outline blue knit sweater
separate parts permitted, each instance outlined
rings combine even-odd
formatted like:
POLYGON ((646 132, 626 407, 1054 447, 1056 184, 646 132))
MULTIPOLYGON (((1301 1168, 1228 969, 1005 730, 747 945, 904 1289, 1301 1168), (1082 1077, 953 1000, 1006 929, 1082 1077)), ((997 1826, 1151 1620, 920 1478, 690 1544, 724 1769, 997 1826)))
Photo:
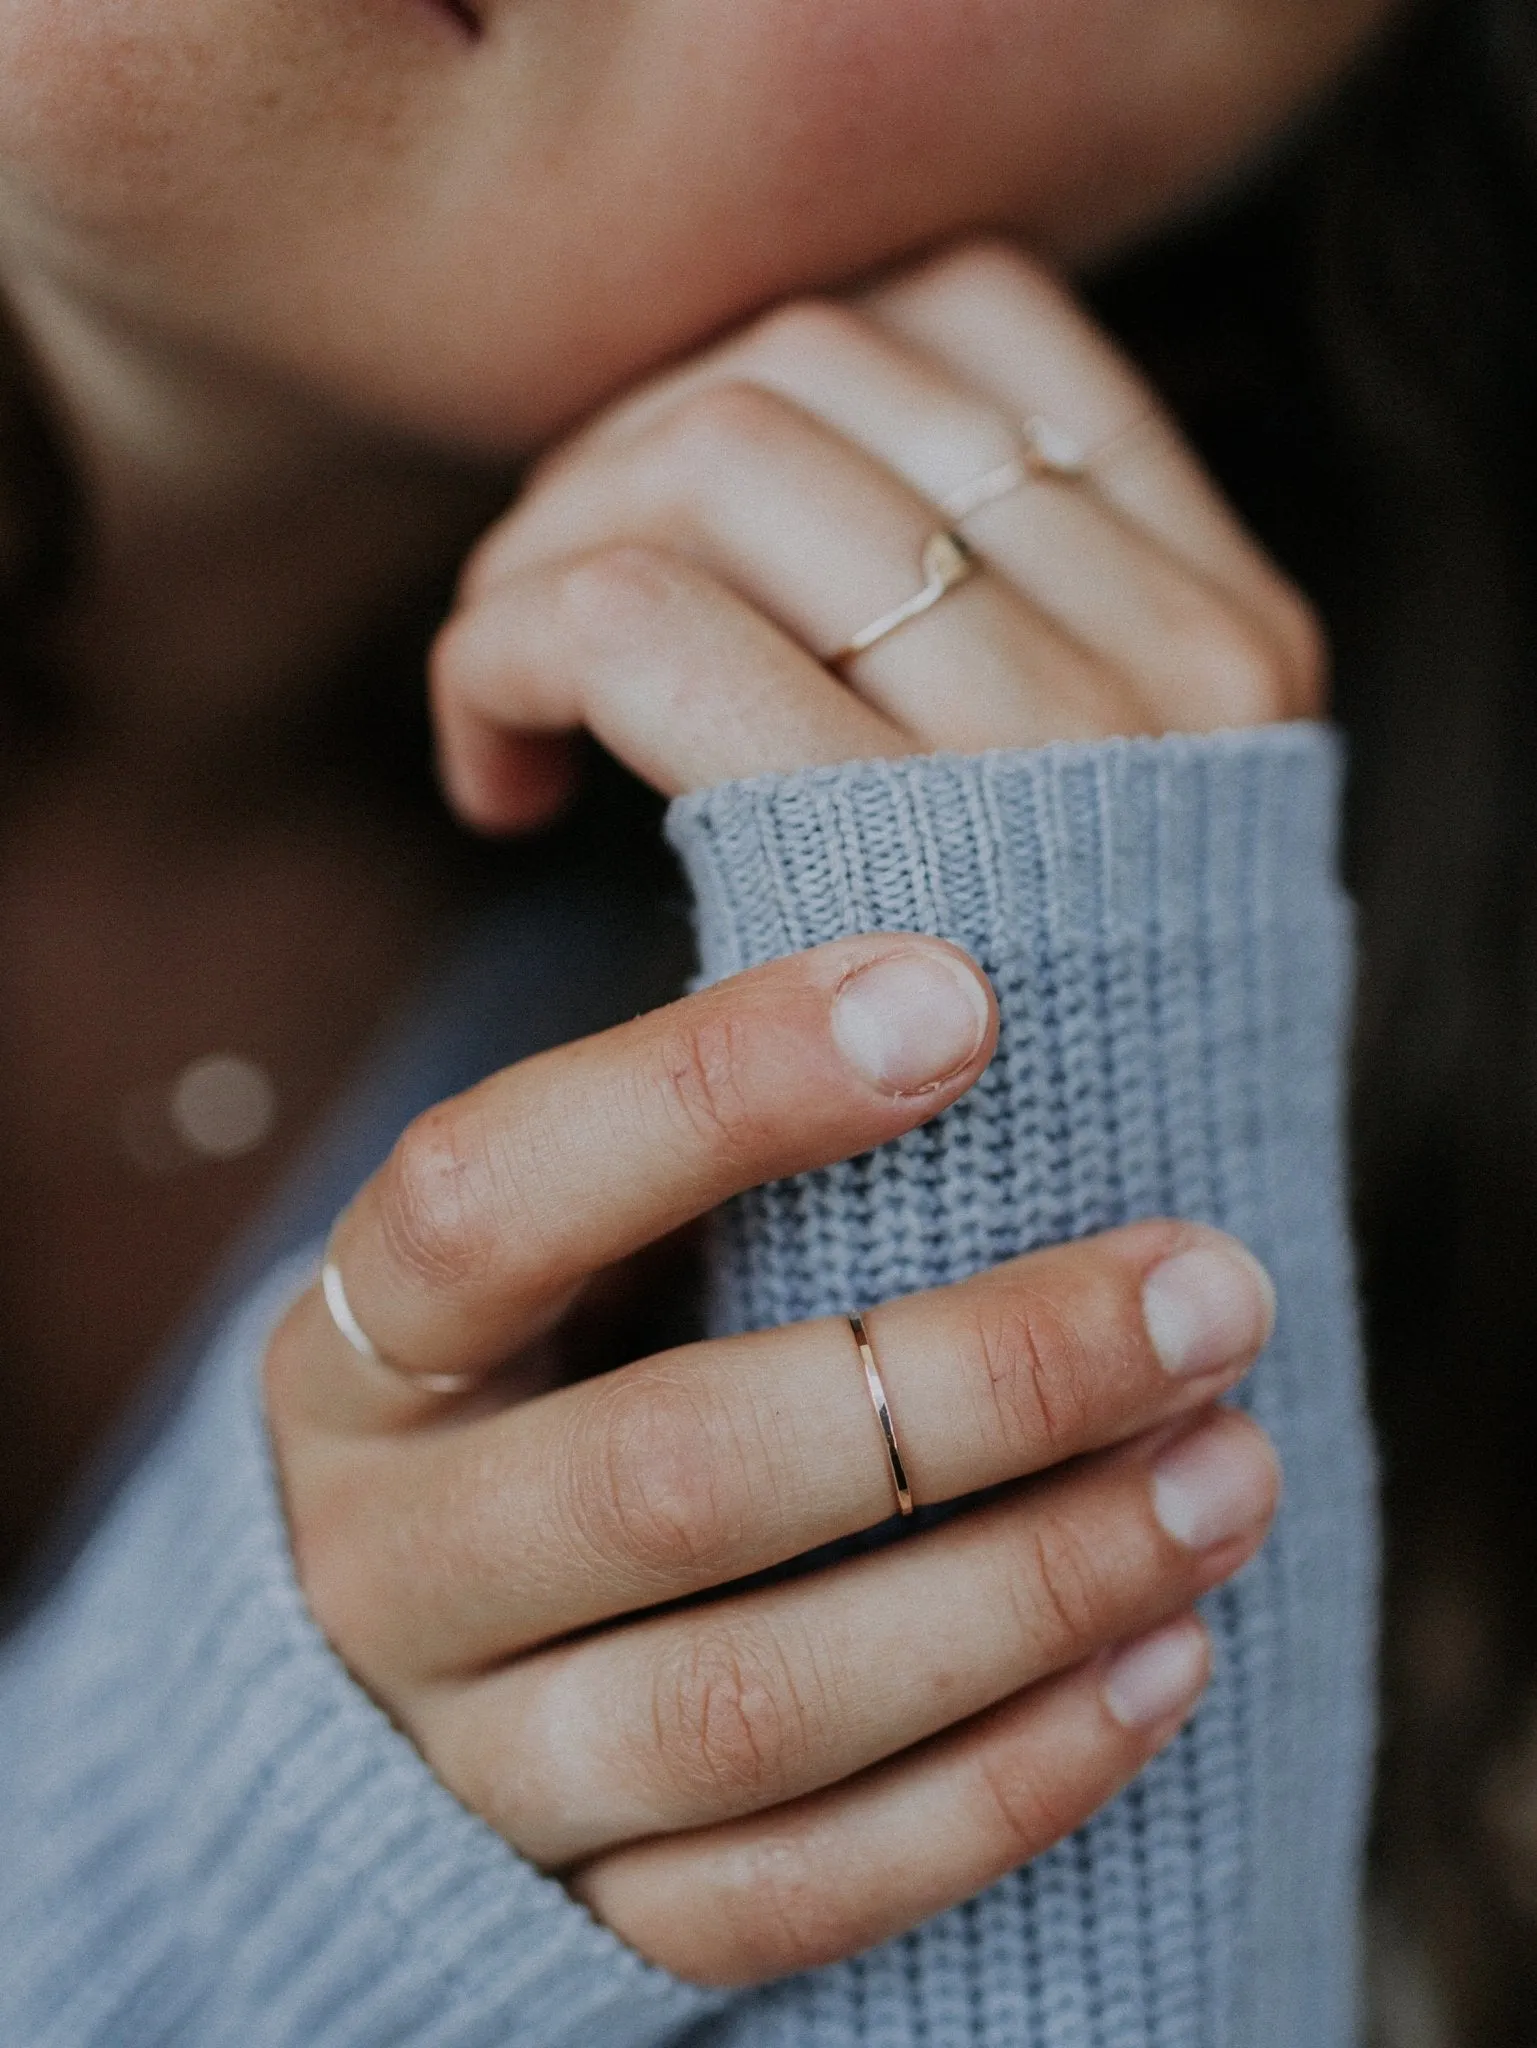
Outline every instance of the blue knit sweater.
POLYGON ((240 1302, 196 1326, 113 1476, 67 1534, 0 1651, 0 2034, 4 2048, 384 2048, 771 2048, 1345 2048, 1352 2035, 1357 1864, 1368 1767, 1373 1555, 1371 1487, 1342 1200, 1339 1110, 1349 923, 1332 871, 1338 764, 1327 735, 1294 726, 1249 734, 848 766, 718 788, 674 805, 668 827, 695 888, 705 977, 846 933, 881 927, 938 931, 969 947, 996 981, 1003 1023, 999 1054, 973 1094, 936 1123, 867 1158, 763 1190, 732 1206, 716 1238, 715 1321, 729 1329, 822 1313, 950 1279, 1025 1249, 1154 1212, 1209 1219, 1241 1234, 1272 1267, 1282 1304, 1274 1339, 1243 1395, 1279 1444, 1289 1489, 1274 1535, 1256 1565, 1208 1603, 1218 1670, 1197 1719, 1166 1755, 1081 1833, 973 1901, 857 1960, 740 1996, 698 1991, 639 1960, 455 1802, 347 1675, 309 1621, 291 1569, 255 1388, 265 1331, 311 1267, 313 1237, 415 1109, 499 1063, 622 1010, 642 964, 610 911, 559 889, 514 903, 418 1026, 378 1066, 225 1290, 240 1302))

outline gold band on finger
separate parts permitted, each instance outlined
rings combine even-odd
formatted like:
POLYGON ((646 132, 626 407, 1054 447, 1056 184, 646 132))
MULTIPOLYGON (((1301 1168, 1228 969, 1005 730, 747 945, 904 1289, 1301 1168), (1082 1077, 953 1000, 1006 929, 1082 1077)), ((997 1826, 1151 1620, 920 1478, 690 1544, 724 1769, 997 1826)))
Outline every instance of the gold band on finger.
POLYGON ((887 1454, 899 1512, 904 1517, 914 1514, 914 1503, 895 1433, 885 1388, 875 1360, 862 1314, 849 1311, 847 1318, 860 1354, 868 1389, 880 1426, 887 1454))
POLYGON ((955 523, 1035 482, 1072 483, 1082 481, 1088 473, 1090 458, 1073 436, 1040 415, 1027 420, 1021 429, 1018 454, 964 482, 937 502, 946 517, 955 523))
POLYGON ((919 563, 926 582, 914 595, 861 629, 843 647, 825 658, 825 666, 836 669, 865 652, 938 604, 945 596, 975 575, 981 565, 977 554, 960 534, 942 529, 931 535, 923 546, 919 563))

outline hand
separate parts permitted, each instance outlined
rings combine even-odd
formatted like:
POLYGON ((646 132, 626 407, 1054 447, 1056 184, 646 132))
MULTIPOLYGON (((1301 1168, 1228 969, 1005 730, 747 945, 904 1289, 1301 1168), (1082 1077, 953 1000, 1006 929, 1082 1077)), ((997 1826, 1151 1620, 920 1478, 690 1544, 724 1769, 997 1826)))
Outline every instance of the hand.
POLYGON ((1048 275, 1014 250, 986 243, 953 250, 853 301, 791 304, 624 400, 544 464, 515 508, 478 548, 435 654, 432 683, 445 785, 463 816, 490 831, 528 828, 561 807, 575 771, 567 734, 582 726, 668 795, 729 778, 854 758, 1209 728, 1316 714, 1322 693, 1323 649, 1308 607, 1244 535, 1140 379, 1048 275), (833 675, 820 659, 916 590, 925 539, 957 526, 984 561, 984 572, 833 675), (1011 489, 1032 421, 1048 423, 1047 446, 1084 451, 1080 475, 1025 473, 1011 489), (945 511, 958 494, 982 499, 969 514, 945 511))
POLYGON ((339 1223, 332 1247, 356 1318, 388 1365, 353 1349, 310 1289, 270 1347, 266 1392, 299 1572, 319 1625, 450 1788, 641 1952, 698 1982, 745 1984, 851 1954, 974 1892, 1083 1821, 1173 1735, 1205 1682, 1208 1648, 1190 1605, 1253 1554, 1275 1505, 1276 1471, 1264 1437, 1241 1415, 1213 1409, 1269 1333, 1269 1284, 1245 1252, 1211 1230, 1145 1223, 878 1308, 867 1317, 916 1499, 924 1505, 1000 1488, 986 1504, 900 1544, 777 1584, 741 1582, 891 1513, 891 1473, 848 1326, 836 1319, 681 1348, 527 1400, 519 1377, 588 1279, 747 1186, 861 1152, 921 1123, 970 1088, 991 1055, 997 1023, 986 984, 963 955, 935 940, 883 935, 840 942, 750 973, 606 1034, 529 1060, 420 1118, 339 1223))

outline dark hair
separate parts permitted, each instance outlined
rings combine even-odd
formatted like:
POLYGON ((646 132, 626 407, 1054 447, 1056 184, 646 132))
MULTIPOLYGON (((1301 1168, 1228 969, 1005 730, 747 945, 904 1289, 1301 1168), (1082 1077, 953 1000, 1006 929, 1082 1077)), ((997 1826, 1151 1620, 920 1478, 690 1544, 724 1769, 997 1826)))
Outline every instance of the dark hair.
POLYGON ((79 516, 72 476, 53 426, 40 401, 37 384, 17 337, 0 321, 0 659, 3 663, 3 686, 0 690, 0 735, 9 754, 44 720, 46 693, 33 658, 36 626, 67 584, 79 516))
POLYGON ((1357 1213, 1387 1510, 1383 1747, 1375 1839, 1381 1952, 1424 1979, 1452 2043, 1528 2044, 1537 2003, 1537 1033, 1537 9, 1530 0, 1452 0, 1416 14, 1348 87, 1295 162, 1237 216, 1107 282, 1106 310, 1161 381, 1246 515, 1324 609, 1335 654, 1335 708, 1350 741, 1347 865, 1363 940, 1353 1110, 1357 1213))

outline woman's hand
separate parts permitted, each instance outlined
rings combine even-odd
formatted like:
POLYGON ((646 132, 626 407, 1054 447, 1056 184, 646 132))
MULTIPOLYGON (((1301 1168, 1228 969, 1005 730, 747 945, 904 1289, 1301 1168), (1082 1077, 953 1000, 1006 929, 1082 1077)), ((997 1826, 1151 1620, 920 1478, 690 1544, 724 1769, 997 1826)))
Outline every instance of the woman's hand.
MULTIPOLYGON (((1214 1408, 1268 1333, 1269 1286, 1242 1249, 1204 1229, 1147 1223, 876 1309, 868 1321, 918 1502, 1002 1489, 985 1505, 899 1545, 774 1584, 753 1576, 889 1515, 892 1477, 849 1327, 836 1320, 682 1348, 552 1392, 549 1354, 564 1315, 605 1270, 741 1189, 878 1146, 954 1102, 986 1065, 995 1027, 989 993, 969 961, 936 941, 885 935, 845 942, 753 972, 609 1034, 529 1061, 421 1119, 341 1222, 334 1249, 354 1313, 388 1367, 351 1348, 312 1290, 272 1346, 267 1389, 301 1577, 321 1627, 457 1794, 647 1955, 700 1982, 747 1983, 850 1954, 972 1893, 1087 1818, 1174 1733, 1204 1684, 1208 1645, 1190 1606, 1259 1545, 1277 1493, 1272 1455, 1250 1422, 1214 1408)), ((1139 382, 1049 279, 1010 251, 967 247, 850 304, 791 306, 623 402, 552 459, 478 553, 436 653, 433 688, 447 784, 464 814, 492 830, 525 827, 560 807, 573 775, 568 735, 584 725, 664 792, 839 759, 1242 723, 1315 710, 1321 659, 1306 608, 1244 538, 1139 382), (918 588, 925 541, 959 526, 985 570, 834 671, 824 659, 918 588)))
POLYGON ((972 1893, 1082 1822, 1174 1734, 1205 1682, 1208 1646, 1190 1605, 1258 1547, 1276 1498, 1275 1464, 1252 1423, 1211 1406, 1255 1356, 1270 1328, 1269 1284, 1247 1253, 1209 1229, 1153 1222, 1017 1260, 962 1284, 886 1304, 867 1319, 918 1504, 1000 1489, 988 1503, 896 1546, 773 1584, 742 1581, 891 1514, 893 1478, 849 1327, 839 1319, 684 1347, 579 1384, 518 1399, 551 1331, 592 1276, 748 1186, 860 1152, 917 1125, 966 1092, 990 1058, 997 1023, 986 984, 965 956, 935 940, 885 935, 845 941, 757 970, 613 1031, 525 1062, 419 1119, 339 1223, 332 1249, 354 1315, 381 1357, 353 1348, 312 1288, 271 1345, 266 1388, 299 1571, 315 1615, 344 1658, 457 1794, 646 1955, 699 1982, 749 1983, 850 1954, 972 1893))
POLYGON ((445 783, 460 812, 487 830, 518 830, 547 818, 568 796, 575 760, 565 736, 582 726, 669 795, 729 778, 854 758, 1238 725, 1317 713, 1321 692, 1322 646, 1307 606, 1242 532, 1144 384, 1048 275, 1011 249, 986 243, 954 250, 854 301, 791 304, 623 401, 542 466, 518 504, 477 549, 434 657, 434 698, 445 783), (833 674, 823 660, 919 588, 924 541, 947 526, 963 533, 985 571, 833 674))

